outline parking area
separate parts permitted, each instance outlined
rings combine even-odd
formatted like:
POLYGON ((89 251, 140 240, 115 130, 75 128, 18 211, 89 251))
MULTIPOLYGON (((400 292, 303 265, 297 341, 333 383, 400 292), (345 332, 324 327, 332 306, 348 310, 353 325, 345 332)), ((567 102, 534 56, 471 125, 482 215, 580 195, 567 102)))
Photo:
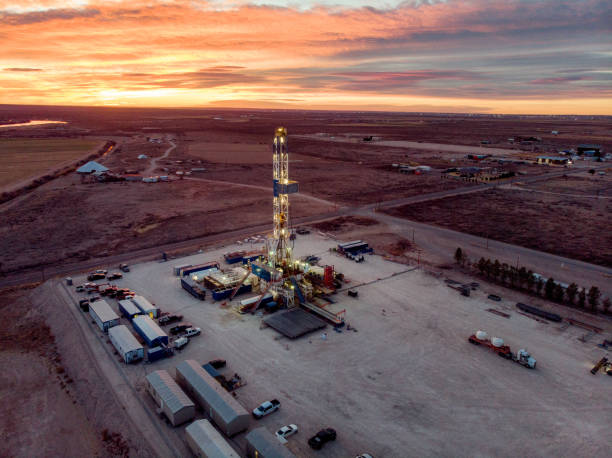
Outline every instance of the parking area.
MULTIPOLYGON (((347 326, 337 333, 331 326, 291 341, 263 324, 263 315, 239 314, 229 302, 199 301, 180 287, 180 279, 174 275, 173 266, 217 261, 224 266, 223 253, 242 247, 228 246, 178 259, 134 265, 116 284, 143 295, 163 312, 178 313, 203 332, 172 357, 149 364, 116 365, 153 413, 156 407, 144 389, 144 376, 153 371, 166 368, 174 377, 176 364, 191 358, 202 364, 214 359, 225 359, 228 365, 219 371, 230 379, 236 372, 245 384, 235 391, 237 399, 249 412, 263 401, 275 398, 281 402, 281 409, 260 420, 251 419, 250 430, 263 425, 273 432, 286 424, 298 424, 299 432, 288 439, 287 447, 297 456, 352 457, 366 452, 376 457, 433 456, 586 456, 606 456, 609 447, 608 430, 612 417, 609 401, 612 380, 606 376, 591 376, 589 369, 602 353, 592 342, 583 343, 577 340, 583 332, 554 323, 539 322, 517 313, 512 296, 495 303, 486 297, 495 290, 484 285, 465 298, 439 278, 420 269, 387 261, 378 255, 366 255, 362 264, 329 252, 338 243, 315 234, 297 237, 295 255, 318 255, 322 264, 332 265, 351 282, 342 286, 358 292, 358 297, 349 297, 346 290, 338 292, 329 307, 335 312, 345 309, 347 326), (469 345, 467 337, 480 329, 501 338, 515 351, 526 347, 538 361, 534 371, 496 356, 485 348, 469 345), (337 439, 315 452, 308 447, 307 439, 325 426, 337 430, 337 439), (488 312, 492 307, 503 314, 488 312)), ((183 427, 165 426, 163 431, 181 454, 187 454, 183 427)), ((243 454, 246 446, 243 432, 230 441, 243 454)), ((80 323, 91 332, 102 333, 88 318, 80 323)), ((609 338, 612 327, 609 322, 597 322, 609 338)), ((112 308, 119 314, 117 300, 107 299, 112 308)), ((88 296, 70 289, 75 300, 88 296)), ((85 277, 74 278, 75 286, 86 281, 85 277)), ((131 328, 126 317, 120 320, 131 328)), ((233 303, 248 296, 238 296, 233 303)))

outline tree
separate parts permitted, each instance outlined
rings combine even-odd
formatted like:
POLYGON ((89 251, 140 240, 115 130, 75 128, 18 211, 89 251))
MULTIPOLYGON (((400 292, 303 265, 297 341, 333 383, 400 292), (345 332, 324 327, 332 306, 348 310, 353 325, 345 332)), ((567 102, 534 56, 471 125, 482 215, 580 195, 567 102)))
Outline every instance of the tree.
POLYGON ((584 288, 581 288, 581 289, 578 295, 578 305, 580 308, 584 308, 586 301, 586 293, 584 288))
POLYGON ((578 295, 578 286, 574 283, 572 283, 567 287, 565 292, 569 303, 573 306, 577 293, 578 295))
POLYGON ((505 284, 506 279, 508 276, 509 273, 508 266, 509 268, 508 264, 504 263, 501 265, 500 274, 501 282, 505 284))
POLYGON ((555 286, 556 285, 553 278, 551 277, 552 278, 548 278, 544 286, 545 292, 545 297, 550 300, 552 300, 554 292, 555 286))
POLYGON ((481 257, 477 264, 477 267, 481 275, 483 275, 485 271, 486 267, 486 262, 484 258, 482 257, 481 257))
POLYGON ((485 263, 485 273, 488 279, 489 278, 490 278, 492 270, 492 266, 493 266, 490 260, 491 259, 487 259, 485 263))
POLYGON ((527 290, 530 291, 532 290, 534 286, 536 281, 532 271, 530 270, 527 272, 526 281, 527 290))
POLYGON ((542 287, 543 289, 544 284, 543 280, 540 278, 539 277, 535 283, 537 295, 541 295, 542 287))
POLYGON ((602 303, 603 309, 604 309, 604 313, 609 313, 609 310, 612 304, 610 298, 605 298, 602 303))
POLYGON ((553 293, 553 299, 557 302, 562 303, 564 298, 565 292, 564 288, 559 284, 556 284, 553 293))
POLYGON ((589 291, 588 294, 588 300, 589 304, 594 312, 596 312, 600 297, 601 297, 601 293, 598 287, 594 286, 592 286, 589 291))
POLYGON ((454 258, 457 264, 462 264, 464 259, 464 255, 462 250, 459 246, 455 251, 454 258))
POLYGON ((521 267, 518 271, 518 280, 519 286, 522 288, 524 286, 527 281, 528 276, 528 272, 526 268, 525 267, 521 267))
POLYGON ((497 279, 499 276, 501 272, 501 265, 497 259, 496 259, 493 264, 492 267, 491 272, 494 278, 497 279))

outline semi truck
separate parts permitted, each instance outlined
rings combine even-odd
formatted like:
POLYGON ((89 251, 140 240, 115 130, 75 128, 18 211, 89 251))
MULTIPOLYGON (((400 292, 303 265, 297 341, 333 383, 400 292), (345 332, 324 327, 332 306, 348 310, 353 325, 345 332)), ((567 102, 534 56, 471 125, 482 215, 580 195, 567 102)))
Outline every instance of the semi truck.
POLYGON ((503 339, 495 337, 489 339, 487 333, 483 331, 477 331, 476 334, 471 335, 468 339, 469 342, 475 345, 483 345, 496 353, 500 356, 511 360, 528 368, 535 369, 536 365, 536 360, 524 349, 520 349, 517 353, 513 353, 508 345, 505 345, 503 339))

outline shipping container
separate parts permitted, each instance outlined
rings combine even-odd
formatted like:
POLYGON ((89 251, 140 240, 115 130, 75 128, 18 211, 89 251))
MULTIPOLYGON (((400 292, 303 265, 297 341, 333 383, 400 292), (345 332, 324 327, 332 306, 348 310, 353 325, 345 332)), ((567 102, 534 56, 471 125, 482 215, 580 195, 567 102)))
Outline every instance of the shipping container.
POLYGON ((247 457, 258 458, 297 458, 285 445, 281 444, 277 437, 264 427, 259 427, 251 431, 246 435, 247 451, 247 457))
POLYGON ((151 373, 146 376, 146 384, 147 390, 167 418, 173 426, 177 426, 195 418, 195 405, 177 384, 167 371, 163 370, 158 370, 151 373))
POLYGON ((157 318, 159 314, 159 309, 152 304, 144 297, 140 295, 136 295, 130 300, 141 310, 143 314, 147 315, 152 318, 157 318))
POLYGON ((185 276, 191 274, 192 272, 201 271, 214 268, 218 269, 220 268, 218 263, 216 262, 210 262, 208 263, 191 266, 187 268, 181 270, 181 276, 185 276))
POLYGON ((123 316, 131 320, 134 316, 141 315, 144 313, 131 301, 126 299, 126 300, 118 300, 119 309, 123 316))
POLYGON ((185 428, 186 435, 186 439, 189 446, 194 455, 199 458, 240 458, 240 455, 234 451, 234 450, 223 437, 208 420, 197 420, 185 428))
POLYGON ((103 332, 107 332, 109 328, 118 325, 120 320, 118 315, 115 313, 107 302, 103 300, 98 300, 94 302, 91 302, 89 306, 89 311, 90 315, 103 332))
POLYGON ((164 358, 167 356, 167 352, 165 348, 159 346, 157 347, 151 348, 147 350, 147 360, 150 364, 151 363, 164 358))
POLYGON ((124 325, 118 325, 108 329, 109 339, 123 359, 126 364, 138 361, 144 359, 144 349, 127 327, 124 325))
POLYGON ((246 253, 245 251, 238 251, 236 252, 226 253, 224 256, 225 261, 229 264, 232 264, 240 262, 246 253))
POLYGON ((205 300, 206 296, 206 292, 204 288, 199 284, 195 281, 188 277, 184 277, 180 279, 182 288, 198 299, 205 300))
POLYGON ((178 382, 185 390, 202 408, 223 433, 230 437, 247 429, 249 424, 250 416, 243 406, 194 360, 186 360, 176 366, 176 377, 178 382))
POLYGON ((168 335, 147 315, 139 315, 133 318, 132 323, 135 330, 145 341, 149 347, 153 347, 161 345, 168 345, 168 335))
POLYGON ((184 264, 186 265, 182 265, 174 266, 173 271, 175 276, 181 276, 181 271, 184 269, 186 269, 192 266, 191 264, 184 264))

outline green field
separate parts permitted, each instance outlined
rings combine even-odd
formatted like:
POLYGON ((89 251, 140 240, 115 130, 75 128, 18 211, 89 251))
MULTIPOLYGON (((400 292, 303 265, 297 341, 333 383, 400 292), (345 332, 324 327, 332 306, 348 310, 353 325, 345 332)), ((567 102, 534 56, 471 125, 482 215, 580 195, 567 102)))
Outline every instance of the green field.
POLYGON ((99 140, 89 139, 23 139, 0 139, 0 189, 39 176, 71 162, 96 150, 103 142, 99 140))

